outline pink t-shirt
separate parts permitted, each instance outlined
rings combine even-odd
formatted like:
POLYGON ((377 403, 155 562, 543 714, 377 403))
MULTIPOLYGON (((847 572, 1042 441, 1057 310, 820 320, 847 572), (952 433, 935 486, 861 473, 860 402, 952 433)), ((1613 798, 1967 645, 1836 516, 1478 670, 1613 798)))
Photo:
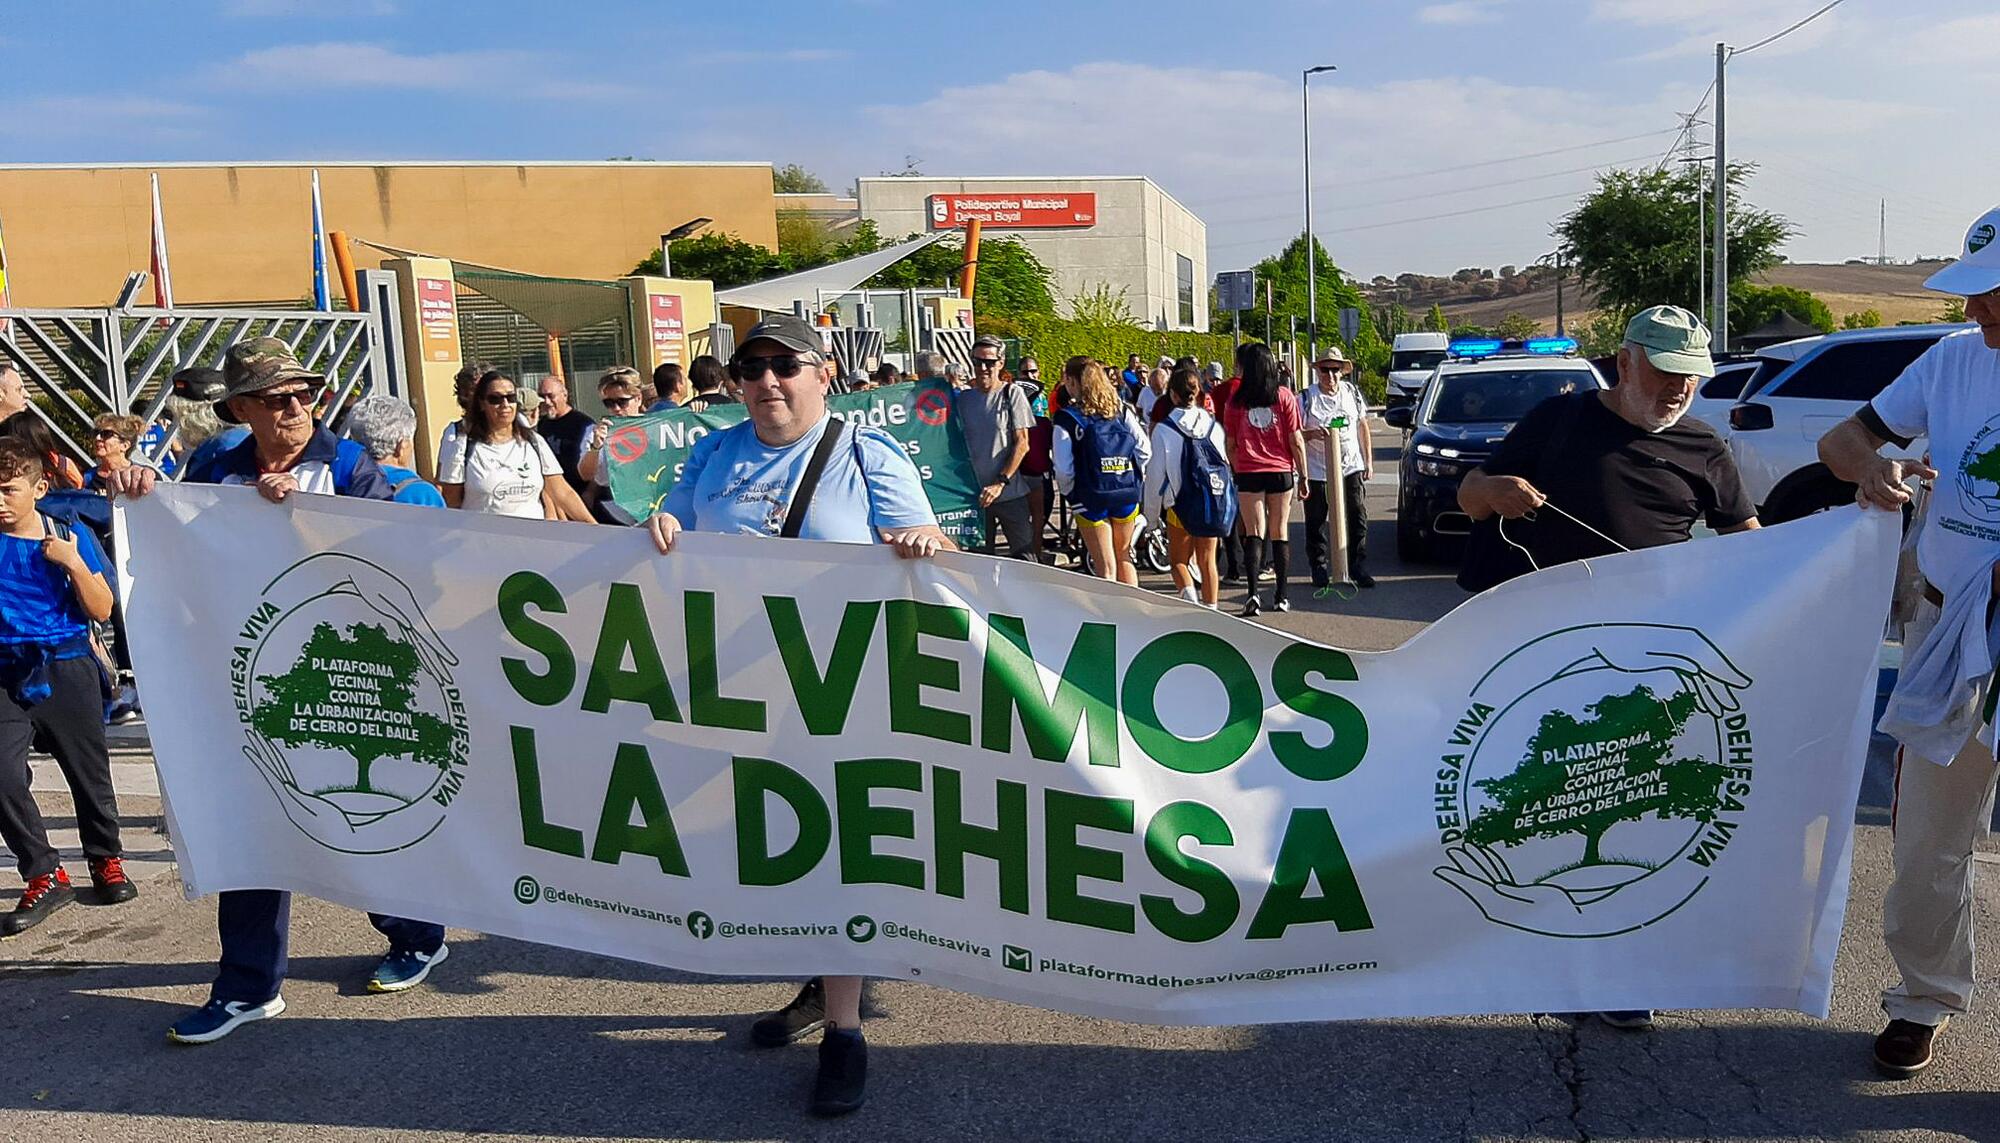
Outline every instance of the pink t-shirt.
POLYGON ((1246 408, 1236 403, 1233 392, 1223 410, 1223 426, 1232 450, 1232 469, 1242 473, 1291 472, 1295 466, 1291 444, 1294 434, 1301 430, 1301 419, 1297 399, 1289 388, 1279 388, 1276 403, 1267 408, 1246 408))

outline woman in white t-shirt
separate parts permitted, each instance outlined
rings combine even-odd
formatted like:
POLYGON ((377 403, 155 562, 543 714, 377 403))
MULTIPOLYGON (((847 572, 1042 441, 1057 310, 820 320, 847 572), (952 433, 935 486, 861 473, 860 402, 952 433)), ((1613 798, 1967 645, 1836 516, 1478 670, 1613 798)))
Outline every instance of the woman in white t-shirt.
POLYGON ((552 485, 562 477, 560 463, 538 433, 525 427, 518 419, 519 397, 514 379, 494 370, 485 374, 474 387, 460 433, 443 440, 438 466, 439 483, 449 507, 533 519, 562 519, 552 485))

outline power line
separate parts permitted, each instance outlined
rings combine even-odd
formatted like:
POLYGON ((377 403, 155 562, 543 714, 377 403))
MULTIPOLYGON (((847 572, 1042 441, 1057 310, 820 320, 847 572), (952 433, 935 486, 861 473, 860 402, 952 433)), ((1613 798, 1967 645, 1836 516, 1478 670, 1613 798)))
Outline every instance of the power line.
POLYGON ((1731 49, 1730 56, 1747 54, 1782 39, 1810 24, 1846 1, 1844 0, 1833 0, 1810 15, 1777 33, 1746 47, 1739 49, 1731 49))
POLYGON ((1683 123, 1675 140, 1662 155, 1655 167, 1655 172, 1662 170, 1669 159, 1688 137, 1693 128, 1696 118, 1705 108, 1715 89, 1715 81, 1711 80, 1694 109, 1682 117, 1683 123))
MULTIPOLYGON (((1612 161, 1511 179, 1483 182, 1477 185, 1391 198, 1341 204, 1325 209, 1334 213, 1383 206, 1393 206, 1412 201, 1477 193, 1494 188, 1519 185, 1573 174, 1613 170, 1650 159, 1651 155, 1639 155, 1612 161)), ((1222 217, 1216 220, 1224 224, 1241 225, 1279 221, 1291 218, 1291 214, 1250 217, 1222 217)))
MULTIPOLYGON (((1398 219, 1328 230, 1316 230, 1316 236, 1351 233, 1474 215, 1531 204, 1561 200, 1571 200, 1588 191, 1578 190, 1424 216, 1398 219)), ((1212 250, 1225 250, 1248 246, 1269 246, 1269 239, 1257 239, 1210 246, 1212 250)))

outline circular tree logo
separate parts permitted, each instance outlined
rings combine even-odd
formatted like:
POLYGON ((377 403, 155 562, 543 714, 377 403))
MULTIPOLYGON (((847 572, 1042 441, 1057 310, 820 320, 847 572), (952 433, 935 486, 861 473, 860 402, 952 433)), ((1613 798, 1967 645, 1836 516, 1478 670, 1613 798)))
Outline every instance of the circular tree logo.
POLYGON ((1603 937, 1631 931, 1671 915, 1703 888, 1741 823, 1751 778, 1751 733, 1737 694, 1752 684, 1705 635, 1691 628, 1638 624, 1570 628, 1535 640, 1503 658, 1477 683, 1441 757, 1437 822, 1447 863, 1433 871, 1497 924, 1556 937, 1603 937))
POLYGON ((1959 461, 1954 474, 1961 501, 1968 513, 1989 523, 2000 522, 2000 417, 1996 417, 1985 424, 1973 435, 1959 461))
POLYGON ((336 851, 361 854, 391 852, 416 844, 436 830, 465 779, 469 736, 463 705, 451 672, 458 660, 441 642, 406 585, 373 563, 341 553, 322 553, 300 561, 274 579, 239 633, 232 660, 232 691, 246 741, 244 752, 270 786, 291 823, 316 842, 336 851))

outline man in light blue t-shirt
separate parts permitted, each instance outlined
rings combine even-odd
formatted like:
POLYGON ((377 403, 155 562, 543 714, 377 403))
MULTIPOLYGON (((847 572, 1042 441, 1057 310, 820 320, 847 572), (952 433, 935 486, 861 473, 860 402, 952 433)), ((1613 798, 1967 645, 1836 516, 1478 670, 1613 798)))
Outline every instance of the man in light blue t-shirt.
MULTIPOLYGON (((807 498, 797 537, 852 543, 886 543, 906 558, 925 558, 953 546, 937 526, 917 469, 899 444, 885 432, 855 423, 833 424, 824 403, 831 375, 817 332, 793 315, 773 315, 751 329, 733 359, 750 419, 700 439, 686 462, 679 482, 647 524, 661 553, 669 553, 682 530, 780 536, 809 463, 826 433, 837 432, 817 485, 807 498)), ((751 1040, 760 1047, 779 1047, 825 1027, 811 1107, 816 1115, 838 1115, 858 1109, 865 1093, 866 1049, 860 1029, 861 978, 827 977, 812 979, 789 1005, 756 1021, 751 1040)))

